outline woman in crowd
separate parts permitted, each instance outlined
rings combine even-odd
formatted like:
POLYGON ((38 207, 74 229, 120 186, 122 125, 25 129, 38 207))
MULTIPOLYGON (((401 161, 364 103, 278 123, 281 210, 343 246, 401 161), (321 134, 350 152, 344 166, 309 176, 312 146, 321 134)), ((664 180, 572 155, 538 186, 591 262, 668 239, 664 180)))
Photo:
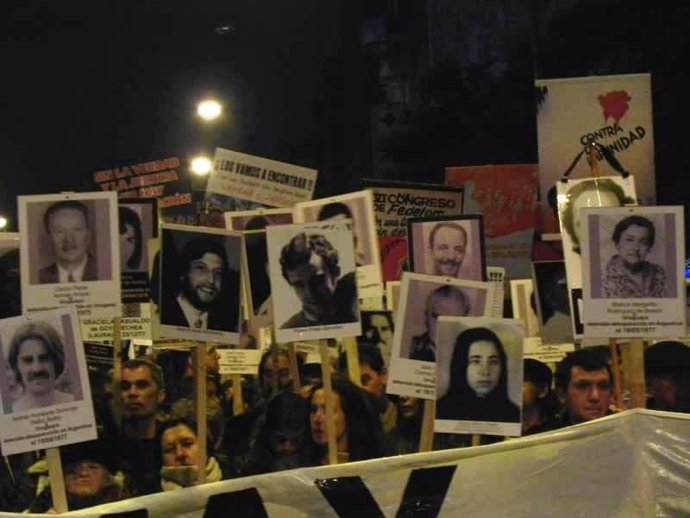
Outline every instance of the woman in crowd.
POLYGON ((121 256, 121 271, 126 272, 137 271, 141 270, 141 263, 143 252, 143 239, 141 219, 135 211, 125 206, 119 206, 119 213, 120 250, 121 256))
POLYGON ((663 267, 645 260, 655 243, 655 228, 653 222, 646 218, 638 215, 631 215, 623 219, 616 224, 612 237, 617 252, 607 263, 602 280, 602 295, 606 298, 631 298, 664 297, 668 296, 667 291, 666 274, 663 267))
MULTIPOLYGON (((161 487, 165 491, 197 485, 199 480, 198 473, 200 460, 199 455, 199 439, 197 435, 196 423, 186 419, 172 419, 162 424, 158 431, 162 461, 161 476, 161 487)), ((211 450, 207 454, 205 482, 216 482, 222 480, 222 471, 211 450)))
POLYGON ((520 422, 520 409, 508 396, 507 383, 507 358, 503 345, 497 335, 488 328, 478 327, 464 330, 457 336, 450 367, 450 385, 446 394, 437 401, 437 419, 507 422, 520 422))
MULTIPOLYGON (((121 483, 121 477, 116 474, 117 459, 116 452, 110 450, 108 445, 101 441, 90 441, 67 446, 60 449, 68 511, 72 511, 129 498, 121 483)), ((53 506, 50 486, 46 486, 31 504, 28 511, 32 513, 44 513, 57 514, 53 506)))
MULTIPOLYGON (((332 381, 333 418, 339 461, 357 461, 385 456, 385 442, 380 421, 377 414, 371 407, 364 391, 345 378, 334 377, 332 381)), ((326 408, 326 392, 322 384, 318 383, 312 389, 309 395, 309 428, 310 434, 303 452, 303 465, 321 465, 328 464, 328 442, 326 408)))

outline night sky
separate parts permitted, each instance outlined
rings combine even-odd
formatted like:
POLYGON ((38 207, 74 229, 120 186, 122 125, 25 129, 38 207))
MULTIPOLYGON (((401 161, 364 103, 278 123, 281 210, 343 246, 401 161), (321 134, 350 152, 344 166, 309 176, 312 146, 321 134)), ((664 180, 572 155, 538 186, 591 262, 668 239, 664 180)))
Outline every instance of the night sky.
POLYGON ((342 39, 343 1, 302 0, 297 10, 291 2, 238 0, 230 2, 140 2, 5 2, 0 50, 4 69, 2 85, 2 130, 0 137, 4 168, 0 177, 0 210, 14 217, 16 195, 89 190, 92 171, 171 156, 183 157, 220 146, 315 168, 314 157, 306 153, 296 156, 294 150, 317 133, 313 103, 319 89, 324 61, 338 53, 342 39), (226 117, 212 128, 195 118, 195 103, 211 94, 226 103, 226 117))

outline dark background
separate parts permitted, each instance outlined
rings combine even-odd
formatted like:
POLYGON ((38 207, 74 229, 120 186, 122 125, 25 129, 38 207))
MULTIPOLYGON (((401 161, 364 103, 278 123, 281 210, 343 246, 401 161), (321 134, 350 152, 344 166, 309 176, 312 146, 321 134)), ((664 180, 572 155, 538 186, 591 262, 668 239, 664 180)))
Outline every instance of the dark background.
POLYGON ((0 178, 0 210, 10 216, 10 230, 16 229, 16 195, 90 190, 93 171, 172 156, 187 157, 199 151, 211 152, 217 146, 319 169, 316 197, 359 189, 361 177, 442 183, 444 166, 537 162, 533 80, 543 78, 649 72, 653 78, 658 203, 683 205, 688 197, 686 135, 688 78, 687 74, 690 7, 686 2, 655 1, 585 0, 247 0, 192 2, 109 2, 12 0, 3 2, 0 53, 3 65, 0 149, 3 160, 0 178), (203 125, 193 113, 197 101, 210 94, 226 102, 226 116, 216 125, 203 125))

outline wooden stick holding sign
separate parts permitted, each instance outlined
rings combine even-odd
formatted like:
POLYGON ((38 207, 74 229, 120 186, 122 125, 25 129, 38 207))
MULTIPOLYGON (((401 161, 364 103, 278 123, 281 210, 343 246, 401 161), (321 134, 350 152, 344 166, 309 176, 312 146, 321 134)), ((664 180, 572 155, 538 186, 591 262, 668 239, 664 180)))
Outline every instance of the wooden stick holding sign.
POLYGON ((296 349, 294 342, 290 342, 288 346, 288 352, 293 392, 299 394, 301 390, 301 381, 298 361, 296 349))
POLYGON ((627 355, 627 361, 625 362, 628 366, 628 378, 632 408, 646 408, 646 390, 644 366, 644 340, 637 338, 631 340, 627 347, 623 348, 623 356, 627 355))
POLYGON ((326 419, 328 450, 328 464, 338 464, 338 457, 333 405, 334 401, 331 379, 331 368, 327 342, 323 339, 320 343, 320 348, 321 364, 324 394, 326 419))
POLYGON ((48 466, 51 495, 53 504, 53 508, 57 513, 61 514, 68 511, 65 489, 64 477, 61 460, 60 452, 59 448, 47 448, 46 455, 48 466))
POLYGON ((362 387, 361 378, 361 372, 356 338, 352 337, 345 337, 343 341, 346 353, 348 377, 356 386, 362 387))
POLYGON ((239 374, 234 374, 231 378, 232 382, 233 394, 233 416, 237 416, 244 413, 244 406, 242 386, 242 376, 239 374))
POLYGON ((419 446, 419 452, 427 452, 433 450, 434 424, 436 409, 436 400, 424 400, 423 415, 421 427, 419 446))
POLYGON ((609 338, 609 345, 611 361, 611 370, 613 378, 614 394, 614 403, 617 409, 623 409, 621 364, 618 352, 617 340, 614 338, 609 338))
POLYGON ((206 445, 207 443, 207 406, 206 402, 207 398, 206 361, 206 344, 202 342, 197 342, 197 344, 192 350, 192 362, 194 377, 195 411, 196 419, 199 457, 198 474, 198 480, 201 485, 205 482, 206 475, 207 453, 206 445))

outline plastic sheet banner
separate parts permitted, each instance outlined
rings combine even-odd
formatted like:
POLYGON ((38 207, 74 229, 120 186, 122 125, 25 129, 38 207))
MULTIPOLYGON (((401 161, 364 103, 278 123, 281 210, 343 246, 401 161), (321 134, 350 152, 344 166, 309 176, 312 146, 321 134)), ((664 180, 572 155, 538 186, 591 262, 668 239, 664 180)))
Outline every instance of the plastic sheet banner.
MULTIPOLYGON (((220 482, 193 488, 162 493, 70 513, 65 516, 140 518, 211 518, 228 516, 341 518, 378 516, 393 517, 492 517, 503 516, 526 517, 583 516, 616 518, 689 516, 690 507, 690 415, 634 410, 570 428, 492 445, 411 455, 333 466, 303 469, 220 482)), ((2 513, 0 518, 27 516, 2 513)))

